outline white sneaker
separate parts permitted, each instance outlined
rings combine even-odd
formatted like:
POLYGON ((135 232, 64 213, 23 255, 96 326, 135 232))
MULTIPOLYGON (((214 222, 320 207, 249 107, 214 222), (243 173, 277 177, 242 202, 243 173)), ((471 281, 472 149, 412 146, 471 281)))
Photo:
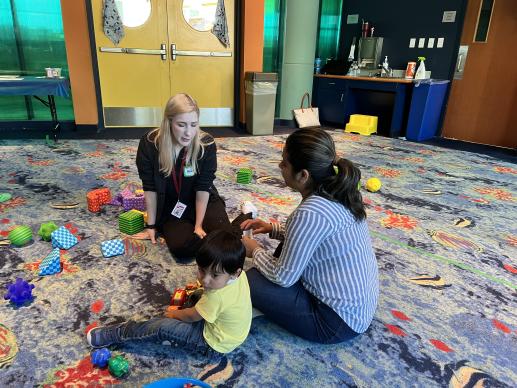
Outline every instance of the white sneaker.
POLYGON ((248 201, 245 201, 241 203, 241 212, 244 214, 252 213, 252 218, 255 219, 258 215, 258 210, 254 204, 252 202, 248 201))

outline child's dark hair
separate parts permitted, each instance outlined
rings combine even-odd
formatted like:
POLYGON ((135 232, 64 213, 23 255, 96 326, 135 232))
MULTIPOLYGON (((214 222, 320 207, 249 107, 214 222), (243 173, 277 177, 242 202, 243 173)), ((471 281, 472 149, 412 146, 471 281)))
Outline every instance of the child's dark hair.
POLYGON ((350 160, 336 157, 335 145, 331 136, 323 130, 311 128, 309 129, 301 129, 294 132, 287 138, 285 146, 288 161, 292 165, 294 174, 306 168, 309 173, 313 193, 330 200, 339 202, 349 209, 357 221, 366 219, 366 212, 358 186, 361 178, 361 172, 350 160))
POLYGON ((223 270, 229 274, 235 274, 238 270, 243 268, 246 253, 245 248, 240 239, 240 238, 229 232, 224 230, 217 230, 207 234, 204 238, 196 256, 196 261, 199 267, 204 269, 212 267, 215 270, 223 270))

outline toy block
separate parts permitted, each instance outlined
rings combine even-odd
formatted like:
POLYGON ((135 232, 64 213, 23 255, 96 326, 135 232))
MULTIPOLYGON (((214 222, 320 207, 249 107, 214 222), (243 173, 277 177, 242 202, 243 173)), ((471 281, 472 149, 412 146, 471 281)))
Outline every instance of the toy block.
POLYGON ((145 211, 145 198, 143 194, 141 195, 133 195, 125 197, 122 198, 122 205, 124 209, 124 210, 128 211, 134 209, 143 211, 144 209, 145 211))
POLYGON ((130 211, 123 213, 119 215, 119 230, 126 234, 136 234, 144 229, 144 217, 141 211, 134 210, 130 210, 130 211))
POLYGON ((87 193, 87 198, 88 210, 92 212, 100 212, 101 206, 110 203, 111 199, 111 191, 107 188, 98 188, 100 189, 95 189, 87 193))
POLYGON ((68 229, 61 225, 58 229, 51 233, 52 246, 53 248, 68 249, 72 247, 78 243, 77 237, 72 234, 68 229))
POLYGON ((248 168, 243 168, 238 170, 237 175, 237 183, 246 184, 247 184, 251 183, 253 175, 253 173, 252 169, 248 168))
POLYGON ((101 251, 104 257, 106 258, 124 254, 125 252, 125 248, 123 243, 122 240, 118 239, 114 239, 112 240, 108 240, 101 243, 101 251))
POLYGON ((39 269, 39 276, 52 275, 61 272, 60 252, 59 248, 55 248, 40 264, 39 269))
POLYGON ((377 132, 378 117, 376 116, 362 115, 358 114, 350 115, 350 121, 346 125, 345 132, 350 133, 358 133, 362 135, 368 136, 372 134, 377 132))

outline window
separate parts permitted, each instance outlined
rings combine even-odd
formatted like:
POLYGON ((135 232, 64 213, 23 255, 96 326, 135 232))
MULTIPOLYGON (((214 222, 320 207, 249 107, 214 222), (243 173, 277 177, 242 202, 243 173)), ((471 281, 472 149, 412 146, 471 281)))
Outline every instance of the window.
POLYGON ((193 28, 198 31, 210 31, 214 25, 217 5, 217 0, 192 0, 186 1, 184 0, 182 5, 183 15, 187 23, 193 28))
MULTIPOLYGON (((45 67, 62 68, 62 76, 68 77, 68 70, 61 13, 60 0, 37 1, 29 0, 12 0, 10 1, 0 1, 0 46, 2 50, 0 57, 0 75, 37 76, 45 76, 45 67)), ((49 109, 39 102, 29 96, 0 96, 0 120, 51 120, 49 109)), ((71 99, 55 97, 59 121, 73 120, 74 116, 71 99)))
POLYGON ((138 27, 144 24, 149 18, 151 14, 151 4, 150 0, 116 0, 116 5, 123 24, 126 27, 138 27))
POLYGON ((474 40, 474 42, 485 42, 487 41, 490 24, 492 14, 493 10, 494 0, 482 0, 481 2, 476 29, 474 40))

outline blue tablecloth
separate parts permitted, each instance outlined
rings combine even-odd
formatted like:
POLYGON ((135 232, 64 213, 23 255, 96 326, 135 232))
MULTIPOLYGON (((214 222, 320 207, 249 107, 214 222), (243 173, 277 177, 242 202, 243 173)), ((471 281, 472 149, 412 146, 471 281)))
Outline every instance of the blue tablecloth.
POLYGON ((20 79, 2 79, 0 76, 0 95, 34 95, 36 96, 51 95, 69 98, 70 96, 70 87, 68 79, 64 78, 53 78, 21 76, 20 79))

